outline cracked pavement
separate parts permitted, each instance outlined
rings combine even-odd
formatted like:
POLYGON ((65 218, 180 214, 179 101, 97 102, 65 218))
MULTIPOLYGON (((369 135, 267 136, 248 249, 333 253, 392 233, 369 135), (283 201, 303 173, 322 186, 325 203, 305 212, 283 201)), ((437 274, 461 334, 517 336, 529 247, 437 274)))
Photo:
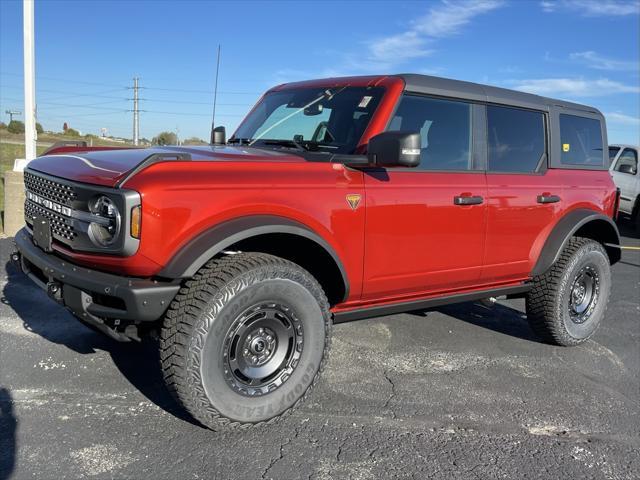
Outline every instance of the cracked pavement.
MULTIPOLYGON (((504 301, 490 309, 473 303, 336 325, 330 361, 319 386, 296 412, 275 425, 247 431, 213 432, 197 426, 176 407, 162 385, 155 344, 150 339, 142 344, 119 344, 84 327, 12 268, 2 278, 3 302, 0 306, 0 479, 130 478, 185 479, 246 479, 515 478, 636 479, 640 468, 640 253, 624 252, 622 262, 614 267, 614 290, 605 323, 589 343, 571 349, 540 344, 527 327, 523 301, 504 301)), ((0 253, 4 265, 10 251, 10 240, 0 240, 0 253)), ((637 235, 626 231, 625 244, 640 245, 637 235)))

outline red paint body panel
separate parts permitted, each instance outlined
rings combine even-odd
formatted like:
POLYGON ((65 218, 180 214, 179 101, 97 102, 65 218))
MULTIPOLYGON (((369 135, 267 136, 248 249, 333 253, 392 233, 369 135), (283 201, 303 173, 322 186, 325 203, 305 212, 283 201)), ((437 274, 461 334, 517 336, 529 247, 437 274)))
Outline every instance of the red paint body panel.
MULTIPOLYGON (((66 150, 56 157, 48 156, 32 161, 30 168, 70 180, 114 187, 152 153, 173 154, 188 153, 192 159, 152 163, 126 181, 122 187, 140 192, 142 199, 142 232, 139 250, 129 258, 73 252, 56 245, 56 250, 75 263, 128 276, 153 277, 193 238, 218 224, 244 216, 273 215, 292 219, 308 227, 328 243, 342 261, 350 286, 349 299, 333 308, 335 312, 449 294, 516 285, 529 278, 546 239, 560 219, 573 209, 586 208, 612 217, 616 190, 607 171, 586 171, 551 169, 536 175, 412 171, 408 169, 355 170, 338 163, 308 161, 290 153, 245 147, 219 147, 171 148, 110 151, 66 150), (454 196, 483 196, 484 204, 462 206, 454 205, 454 196), (537 204, 537 195, 559 195, 560 203, 537 204), (354 210, 345 199, 348 194, 360 194, 363 199, 354 210)), ((356 77, 296 83, 272 89, 345 85, 385 87, 385 93, 357 148, 363 153, 370 138, 386 129, 405 84, 399 77, 356 77)))
POLYGON ((400 297, 421 292, 425 293, 444 288, 460 288, 477 284, 482 268, 486 215, 486 205, 455 206, 454 196, 486 196, 486 181, 483 173, 445 173, 406 171, 394 171, 390 169, 385 172, 367 174, 365 178, 367 193, 367 221, 365 237, 365 287, 362 300, 366 301, 381 297, 400 297))

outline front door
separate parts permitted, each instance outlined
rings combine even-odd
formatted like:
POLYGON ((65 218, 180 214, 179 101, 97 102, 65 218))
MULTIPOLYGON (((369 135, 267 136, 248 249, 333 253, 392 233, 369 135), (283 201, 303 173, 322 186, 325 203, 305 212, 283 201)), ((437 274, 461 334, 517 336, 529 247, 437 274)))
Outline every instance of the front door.
POLYGON ((474 106, 468 103, 405 94, 388 129, 412 132, 420 131, 422 138, 421 164, 415 168, 393 168, 364 171, 367 207, 366 220, 363 300, 386 298, 390 301, 457 290, 476 284, 481 275, 486 217, 486 178, 473 153, 472 130, 474 106))
POLYGON ((640 194, 640 177, 638 171, 638 158, 636 150, 628 147, 626 147, 620 154, 613 169, 612 174, 615 185, 620 189, 620 210, 626 213, 631 214, 635 205, 636 200, 640 194))

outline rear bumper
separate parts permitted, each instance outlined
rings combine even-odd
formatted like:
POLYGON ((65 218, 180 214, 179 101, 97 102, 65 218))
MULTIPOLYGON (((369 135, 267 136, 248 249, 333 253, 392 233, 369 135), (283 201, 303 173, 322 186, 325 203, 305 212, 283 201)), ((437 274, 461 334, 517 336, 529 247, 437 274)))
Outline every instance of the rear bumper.
POLYGON ((93 270, 70 263, 35 246, 28 231, 24 228, 16 234, 15 241, 22 271, 32 279, 37 285, 46 290, 53 299, 63 304, 73 312, 76 316, 93 324, 97 320, 100 324, 105 319, 129 321, 126 323, 137 323, 157 320, 161 318, 180 288, 180 281, 163 282, 147 279, 125 277, 93 270))

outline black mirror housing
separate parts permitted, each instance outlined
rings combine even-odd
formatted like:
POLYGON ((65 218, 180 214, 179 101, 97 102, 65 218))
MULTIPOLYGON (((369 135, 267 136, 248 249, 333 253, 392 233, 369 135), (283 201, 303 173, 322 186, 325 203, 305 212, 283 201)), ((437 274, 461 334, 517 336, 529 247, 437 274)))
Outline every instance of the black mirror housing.
POLYGON ((634 175, 636 174, 636 170, 632 165, 628 164, 622 164, 617 170, 618 172, 627 174, 634 175))
POLYGON ((224 126, 218 126, 220 127, 213 128, 211 132, 211 136, 210 143, 212 145, 226 145, 226 130, 224 126))
POLYGON ((415 167, 420 164, 421 150, 421 137, 420 133, 413 132, 393 131, 387 131, 379 134, 371 138, 368 145, 368 155, 371 165, 388 168, 399 167, 415 167))

